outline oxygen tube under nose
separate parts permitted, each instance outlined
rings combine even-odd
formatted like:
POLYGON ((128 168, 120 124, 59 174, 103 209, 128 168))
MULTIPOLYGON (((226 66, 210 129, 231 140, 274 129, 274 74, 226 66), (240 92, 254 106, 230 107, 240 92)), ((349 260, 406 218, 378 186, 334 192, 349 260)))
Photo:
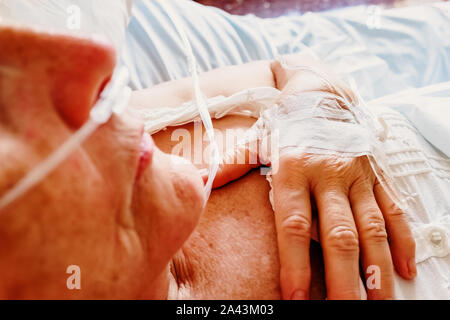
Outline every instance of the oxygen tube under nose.
POLYGON ((131 89, 127 86, 129 77, 128 70, 124 67, 118 67, 115 71, 111 80, 105 89, 101 94, 99 99, 91 111, 89 120, 57 149, 44 160, 35 167, 11 189, 6 192, 0 199, 0 210, 6 207, 44 179, 66 159, 97 129, 99 125, 106 123, 110 118, 113 113, 121 114, 125 111, 131 96, 131 89))

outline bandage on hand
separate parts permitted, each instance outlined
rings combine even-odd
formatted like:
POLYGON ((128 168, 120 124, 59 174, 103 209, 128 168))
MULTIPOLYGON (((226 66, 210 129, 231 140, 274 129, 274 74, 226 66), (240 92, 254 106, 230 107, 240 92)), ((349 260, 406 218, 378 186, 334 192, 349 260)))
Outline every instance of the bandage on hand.
POLYGON ((282 95, 278 103, 264 112, 243 141, 233 151, 226 154, 214 183, 215 188, 238 178, 261 163, 271 165, 271 202, 275 213, 280 259, 280 278, 283 299, 305 299, 309 298, 310 273, 309 250, 311 234, 311 195, 318 207, 320 241, 323 247, 328 299, 361 299, 359 266, 360 260, 366 277, 371 266, 376 266, 381 273, 381 287, 367 290, 369 299, 393 298, 393 266, 404 279, 412 279, 416 273, 414 258, 415 244, 403 213, 390 197, 393 186, 389 178, 389 170, 380 147, 376 121, 364 107, 349 101, 347 95, 326 89, 321 81, 317 90, 304 84, 300 93, 291 91, 300 80, 299 74, 294 74, 284 86, 282 95), (237 164, 236 159, 242 159, 243 155, 248 159, 257 159, 257 163, 237 164), (250 148, 254 141, 258 141, 257 148, 250 148))

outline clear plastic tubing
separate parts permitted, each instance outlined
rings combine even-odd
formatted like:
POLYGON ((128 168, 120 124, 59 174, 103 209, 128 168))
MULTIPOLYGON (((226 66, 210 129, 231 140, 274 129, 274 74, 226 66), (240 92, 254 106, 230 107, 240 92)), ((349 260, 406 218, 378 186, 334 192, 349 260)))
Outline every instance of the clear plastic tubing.
POLYGON ((57 149, 44 160, 35 167, 10 190, 7 191, 0 199, 0 210, 6 207, 44 179, 50 173, 72 154, 74 150, 78 147, 101 125, 107 122, 113 113, 122 114, 125 110, 131 96, 131 89, 127 86, 129 78, 128 71, 125 67, 120 67, 115 70, 112 79, 101 94, 99 99, 91 111, 89 120, 57 149))
POLYGON ((161 6, 165 9, 168 16, 174 25, 178 32, 185 48, 189 66, 193 81, 195 99, 201 119, 206 130, 207 135, 210 142, 210 165, 208 179, 204 187, 206 199, 206 201, 209 197, 212 189, 212 185, 218 170, 220 164, 220 160, 217 143, 215 141, 213 124, 209 113, 206 100, 201 91, 196 59, 191 46, 184 29, 179 19, 172 11, 168 2, 161 0, 160 2, 161 6))

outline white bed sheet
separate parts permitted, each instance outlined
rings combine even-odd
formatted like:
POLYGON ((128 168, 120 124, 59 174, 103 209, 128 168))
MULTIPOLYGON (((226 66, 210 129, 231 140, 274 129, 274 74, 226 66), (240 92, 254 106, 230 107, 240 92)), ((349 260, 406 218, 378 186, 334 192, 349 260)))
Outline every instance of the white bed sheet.
MULTIPOLYGON (((360 6, 337 11, 316 14, 312 13, 269 19, 261 19, 254 16, 234 16, 216 8, 203 6, 188 0, 162 0, 168 3, 179 17, 186 29, 201 71, 263 59, 273 59, 277 52, 281 54, 300 52, 307 46, 345 78, 353 77, 363 98, 370 100, 408 89, 418 88, 450 80, 450 3, 438 3, 431 5, 384 10, 374 17, 366 7, 360 6)), ((148 88, 158 83, 189 76, 187 60, 178 34, 158 1, 136 0, 127 33, 127 44, 122 59, 131 71, 131 86, 136 89, 148 88)), ((425 108, 403 106, 400 110, 434 146, 450 157, 450 105, 444 104, 439 107, 425 108)))
MULTIPOLYGON (((216 8, 203 6, 188 0, 164 0, 172 7, 185 26, 201 70, 205 71, 227 65, 240 64, 255 60, 272 59, 275 53, 273 47, 282 54, 302 51, 301 43, 308 46, 325 61, 343 75, 350 74, 356 81, 363 97, 368 100, 409 88, 416 88, 450 80, 450 3, 443 3, 397 9, 383 10, 374 18, 364 6, 317 14, 313 13, 269 19, 261 19, 254 16, 234 16, 216 8), (379 28, 370 28, 372 19, 377 19, 379 28)), ((155 84, 189 75, 183 48, 180 44, 180 38, 158 1, 136 0, 127 35, 127 49, 123 59, 133 72, 133 87, 138 88, 150 87, 155 84)))

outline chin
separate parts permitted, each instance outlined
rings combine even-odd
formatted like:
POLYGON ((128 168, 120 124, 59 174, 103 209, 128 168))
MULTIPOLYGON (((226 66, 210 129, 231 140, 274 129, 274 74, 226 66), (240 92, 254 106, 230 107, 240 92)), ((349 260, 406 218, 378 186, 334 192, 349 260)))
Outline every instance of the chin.
POLYGON ((163 254, 168 260, 179 250, 195 229, 203 211, 205 202, 203 187, 203 181, 197 170, 190 162, 182 160, 174 162, 172 156, 163 153, 156 148, 151 163, 145 170, 140 178, 136 181, 133 204, 136 221, 136 225, 140 231, 141 237, 145 237, 151 247, 164 245, 165 249, 163 254))

